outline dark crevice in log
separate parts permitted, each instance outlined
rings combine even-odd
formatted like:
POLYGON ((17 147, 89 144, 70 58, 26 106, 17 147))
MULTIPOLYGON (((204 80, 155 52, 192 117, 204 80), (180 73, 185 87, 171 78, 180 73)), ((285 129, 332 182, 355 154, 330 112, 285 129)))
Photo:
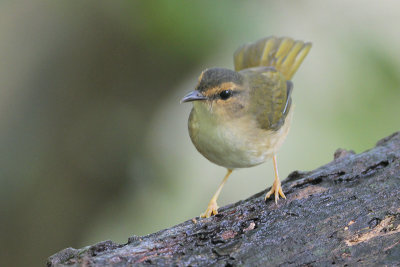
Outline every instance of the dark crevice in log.
POLYGON ((118 244, 108 241, 80 249, 67 248, 50 257, 47 266, 111 266, 158 265, 197 266, 201 265, 232 266, 240 265, 259 266, 298 266, 355 265, 369 266, 386 265, 391 266, 400 264, 400 132, 380 140, 375 148, 360 154, 340 149, 335 152, 333 161, 311 172, 293 171, 282 184, 288 200, 280 200, 277 206, 273 201, 263 199, 265 192, 261 192, 247 199, 221 208, 219 214, 207 219, 194 218, 173 227, 142 237, 130 237, 127 244, 118 244))

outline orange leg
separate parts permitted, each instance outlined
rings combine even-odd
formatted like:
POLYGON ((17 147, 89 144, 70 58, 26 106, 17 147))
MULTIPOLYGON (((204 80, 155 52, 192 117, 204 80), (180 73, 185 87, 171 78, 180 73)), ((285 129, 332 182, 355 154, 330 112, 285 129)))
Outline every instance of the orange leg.
POLYGON ((279 200, 279 195, 283 198, 287 199, 283 192, 281 187, 281 183, 279 179, 278 172, 276 157, 276 155, 273 156, 273 161, 275 177, 274 182, 270 191, 266 194, 265 199, 265 200, 268 199, 273 193, 275 196, 275 202, 277 205, 278 198, 279 200))
POLYGON ((228 178, 232 172, 232 170, 230 169, 228 169, 227 173, 218 188, 216 192, 211 199, 205 212, 200 215, 201 218, 208 218, 212 215, 214 215, 218 214, 218 211, 217 200, 222 189, 228 178))

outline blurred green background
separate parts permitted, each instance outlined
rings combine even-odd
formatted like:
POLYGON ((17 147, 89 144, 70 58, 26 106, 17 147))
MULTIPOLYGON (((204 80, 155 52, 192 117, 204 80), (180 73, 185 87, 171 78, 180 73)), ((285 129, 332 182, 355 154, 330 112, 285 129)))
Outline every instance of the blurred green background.
MULTIPOLYGON (((238 46, 270 35, 287 36, 313 42, 313 48, 294 78, 294 95, 295 113, 291 131, 277 158, 282 179, 294 170, 310 170, 331 161, 336 148, 341 147, 361 152, 372 147, 377 140, 400 129, 400 3, 396 1, 200 1, 4 1, 0 5, 0 266, 41 266, 50 255, 66 247, 80 247, 108 239, 122 243, 130 236, 147 234, 197 216, 203 211, 226 171, 209 162, 194 149, 187 132, 187 120, 191 105, 179 105, 180 98, 195 87, 200 71, 208 67, 232 67, 232 54, 238 46)), ((221 206, 249 197, 271 185, 273 178, 272 163, 235 172, 223 190, 219 202, 221 206)))

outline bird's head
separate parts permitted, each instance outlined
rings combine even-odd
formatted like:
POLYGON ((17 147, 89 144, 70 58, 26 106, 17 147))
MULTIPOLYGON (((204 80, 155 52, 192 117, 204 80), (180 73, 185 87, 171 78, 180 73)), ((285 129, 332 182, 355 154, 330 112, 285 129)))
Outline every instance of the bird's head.
POLYGON ((244 78, 240 73, 228 69, 220 68, 210 68, 212 69, 207 69, 201 73, 198 84, 195 90, 191 92, 182 98, 181 103, 186 102, 193 102, 195 109, 203 110, 218 118, 225 119, 237 116, 245 110, 248 96, 248 92, 246 89, 244 78))

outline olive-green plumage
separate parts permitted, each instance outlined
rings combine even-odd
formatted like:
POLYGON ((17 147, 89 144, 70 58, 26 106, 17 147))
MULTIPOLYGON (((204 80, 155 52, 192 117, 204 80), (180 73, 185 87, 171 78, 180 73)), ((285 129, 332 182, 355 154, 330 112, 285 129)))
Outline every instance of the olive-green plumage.
POLYGON ((289 131, 291 118, 291 93, 294 86, 290 80, 311 48, 311 44, 289 38, 268 37, 253 43, 247 44, 239 48, 234 54, 235 71, 223 68, 211 68, 202 72, 195 90, 184 97, 181 102, 194 101, 188 124, 191 140, 199 152, 213 163, 226 167, 229 170, 217 192, 211 200, 207 209, 203 216, 207 217, 217 213, 216 201, 222 187, 233 169, 255 166, 264 162, 271 157, 274 161, 275 178, 273 186, 266 198, 274 193, 276 202, 279 196, 285 197, 280 185, 277 171, 276 154, 289 131))
POLYGON ((265 130, 278 130, 283 124, 290 108, 290 101, 291 103, 290 93, 292 89, 291 82, 287 83, 282 74, 274 69, 270 68, 259 68, 255 70, 251 70, 247 69, 239 72, 244 76, 244 79, 248 85, 251 105, 249 111, 256 119, 260 127, 265 130))
POLYGON ((235 51, 234 58, 235 70, 244 76, 249 86, 251 97, 251 102, 254 103, 250 111, 254 113, 261 128, 266 129, 277 130, 282 126, 290 108, 291 102, 291 93, 293 86, 290 80, 311 48, 311 44, 285 37, 279 38, 272 36, 250 44, 246 44, 235 51), (264 65, 264 68, 256 68, 264 65))
POLYGON ((273 67, 283 74, 286 80, 290 80, 299 67, 311 48, 311 43, 300 41, 296 41, 290 38, 284 37, 279 38, 272 36, 257 41, 257 42, 246 44, 235 51, 234 58, 235 70, 237 71, 249 68, 264 66, 269 66, 273 67))

